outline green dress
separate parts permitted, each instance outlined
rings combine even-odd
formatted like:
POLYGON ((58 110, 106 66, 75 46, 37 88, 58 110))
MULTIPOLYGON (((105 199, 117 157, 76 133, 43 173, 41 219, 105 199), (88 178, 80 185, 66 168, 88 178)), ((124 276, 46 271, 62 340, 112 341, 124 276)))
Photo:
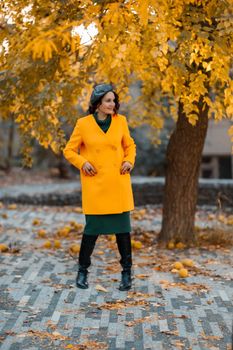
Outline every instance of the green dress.
MULTIPOLYGON (((86 225, 85 225, 83 233, 87 235, 108 234, 114 234, 130 232, 131 231, 130 214, 130 210, 122 213, 116 214, 100 214, 96 215, 90 214, 85 214, 86 225)), ((105 133, 107 131, 111 123, 111 115, 109 114, 105 120, 99 120, 98 115, 96 112, 93 114, 97 123, 105 133)))

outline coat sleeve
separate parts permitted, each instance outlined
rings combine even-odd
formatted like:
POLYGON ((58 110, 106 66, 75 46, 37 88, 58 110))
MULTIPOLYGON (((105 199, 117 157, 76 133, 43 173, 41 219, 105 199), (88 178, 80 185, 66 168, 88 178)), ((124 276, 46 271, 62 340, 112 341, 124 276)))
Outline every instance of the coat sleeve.
POLYGON ((70 137, 70 138, 66 144, 65 148, 63 150, 63 154, 66 159, 73 165, 80 170, 85 162, 87 161, 84 157, 79 154, 78 153, 78 149, 79 149, 82 142, 82 138, 80 130, 79 121, 79 119, 76 123, 75 127, 70 137))
POLYGON ((124 122, 123 120, 124 126, 124 130, 122 142, 124 151, 124 156, 123 161, 128 161, 134 166, 136 154, 136 145, 133 138, 130 135, 130 134, 126 117, 124 115, 124 122))

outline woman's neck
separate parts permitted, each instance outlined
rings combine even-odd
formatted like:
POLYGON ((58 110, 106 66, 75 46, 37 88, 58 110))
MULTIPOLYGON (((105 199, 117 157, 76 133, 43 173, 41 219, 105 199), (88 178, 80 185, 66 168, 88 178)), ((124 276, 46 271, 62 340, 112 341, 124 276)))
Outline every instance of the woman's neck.
POLYGON ((101 120, 105 120, 107 118, 107 114, 103 112, 99 111, 97 112, 96 110, 97 116, 98 114, 98 119, 101 120))

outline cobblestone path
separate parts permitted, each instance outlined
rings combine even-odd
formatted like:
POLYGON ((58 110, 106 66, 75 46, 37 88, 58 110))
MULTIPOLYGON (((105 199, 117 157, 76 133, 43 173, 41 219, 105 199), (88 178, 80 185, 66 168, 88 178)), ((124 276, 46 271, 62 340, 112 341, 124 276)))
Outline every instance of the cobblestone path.
MULTIPOLYGON (((72 233, 67 237, 60 237, 61 249, 46 249, 41 247, 45 239, 38 237, 38 230, 45 229, 49 238, 60 228, 68 225, 73 221, 84 224, 84 216, 74 211, 72 207, 57 208, 53 207, 38 207, 18 205, 14 210, 4 206, 0 207, 0 243, 10 244, 11 250, 0 255, 0 350, 72 349, 147 350, 174 349, 221 349, 232 349, 233 287, 233 249, 215 248, 197 248, 168 250, 158 249, 156 245, 144 244, 142 248, 133 250, 133 287, 131 291, 121 293, 118 289, 120 275, 119 254, 114 241, 108 236, 99 237, 93 254, 89 277, 90 288, 86 290, 77 289, 75 285, 77 266, 77 258, 69 254, 69 246, 73 243, 80 243, 81 233, 72 233), (170 271, 171 262, 190 257, 195 263, 195 267, 191 268, 189 277, 182 279, 170 271), (98 290, 98 284, 107 291, 98 290)), ((146 230, 158 229, 161 221, 161 214, 158 210, 149 220, 132 220, 133 227, 140 227, 146 230)))

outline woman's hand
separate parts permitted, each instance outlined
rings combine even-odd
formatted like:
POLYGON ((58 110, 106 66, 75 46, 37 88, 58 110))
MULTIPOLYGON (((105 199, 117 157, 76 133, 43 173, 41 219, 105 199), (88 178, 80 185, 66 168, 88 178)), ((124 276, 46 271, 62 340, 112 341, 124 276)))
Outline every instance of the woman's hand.
POLYGON ((87 162, 86 161, 82 167, 82 169, 85 175, 94 176, 98 173, 97 172, 95 168, 93 167, 91 163, 87 162))
POLYGON ((125 174, 130 173, 131 169, 132 171, 133 166, 130 162, 126 161, 124 161, 121 166, 120 172, 121 174, 125 174))

